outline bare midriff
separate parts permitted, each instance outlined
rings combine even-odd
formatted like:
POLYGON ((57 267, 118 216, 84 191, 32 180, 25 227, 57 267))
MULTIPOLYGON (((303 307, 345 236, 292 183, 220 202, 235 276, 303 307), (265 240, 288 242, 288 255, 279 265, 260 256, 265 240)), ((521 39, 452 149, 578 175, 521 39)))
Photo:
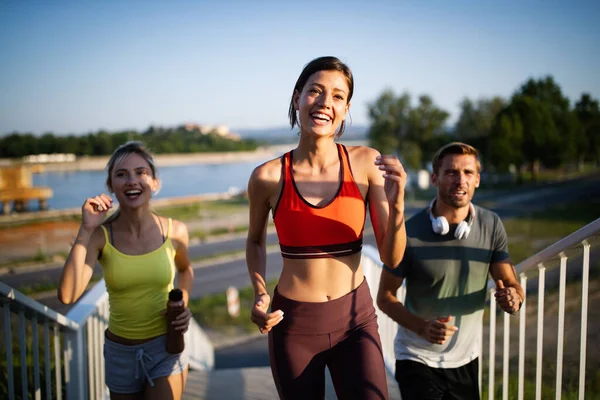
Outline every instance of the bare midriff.
POLYGON ((161 335, 156 336, 148 338, 140 339, 131 339, 122 337, 117 335, 113 333, 108 329, 106 329, 105 334, 106 338, 116 343, 118 343, 124 345, 136 345, 148 342, 155 339, 161 335))
POLYGON ((283 268, 276 290, 283 296, 293 300, 307 302, 324 302, 342 297, 354 290, 364 281, 364 275, 360 264, 361 252, 349 256, 336 258, 308 259, 284 259, 283 268))

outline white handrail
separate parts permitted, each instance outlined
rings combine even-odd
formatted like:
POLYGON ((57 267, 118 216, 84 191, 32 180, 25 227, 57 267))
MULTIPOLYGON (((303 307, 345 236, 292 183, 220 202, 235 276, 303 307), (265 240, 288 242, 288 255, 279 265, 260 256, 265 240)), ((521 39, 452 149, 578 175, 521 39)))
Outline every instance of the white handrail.
POLYGON ((98 303, 109 299, 104 280, 103 279, 98 282, 77 301, 76 306, 72 307, 66 315, 67 318, 80 326, 85 325, 88 318, 92 315, 97 312, 98 307, 98 303))
MULTIPOLYGON (((537 311, 537 342, 535 347, 528 349, 536 352, 535 391, 535 399, 542 399, 542 383, 545 297, 546 283, 546 272, 560 267, 559 289, 559 297, 558 324, 557 362, 562 364, 564 331, 563 329, 565 308, 565 289, 567 254, 571 255, 577 249, 577 258, 581 249, 583 257, 582 263, 581 330, 579 376, 579 400, 585 397, 585 381, 587 318, 590 258, 590 246, 599 244, 600 232, 600 217, 591 223, 555 243, 520 263, 515 267, 519 274, 522 286, 526 289, 527 279, 537 273, 538 288, 537 311)), ((393 374, 395 367, 395 357, 389 345, 394 342, 397 329, 397 324, 377 309, 379 318, 379 329, 386 366, 393 374)), ((375 298, 382 266, 378 252, 373 246, 365 245, 363 249, 363 269, 375 298)), ((525 331, 527 301, 525 299, 518 321, 519 347, 517 378, 519 399, 524 399, 525 341, 525 331)), ((495 339, 496 324, 495 301, 490 301, 490 327, 488 391, 489 400, 493 398, 495 387, 495 339)), ((505 316, 503 331, 504 344, 503 371, 502 377, 503 383, 502 397, 507 398, 509 394, 508 387, 509 374, 508 365, 510 358, 506 349, 510 347, 508 340, 510 332, 509 316, 505 316)), ((561 387, 562 365, 557 368, 556 387, 556 399, 562 398, 561 387)), ((495 290, 495 281, 491 278, 488 283, 491 299, 495 290)), ((403 301, 405 290, 404 284, 398 292, 398 298, 403 301)))
POLYGON ((16 302, 24 306, 30 310, 42 315, 49 320, 53 321, 66 328, 74 330, 79 329, 79 324, 71 320, 67 317, 47 307, 16 290, 5 284, 0 281, 0 294, 7 298, 16 302))
POLYGON ((600 218, 599 218, 555 243, 523 261, 516 266, 517 272, 522 272, 538 266, 538 264, 546 261, 559 255, 560 253, 577 245, 581 245, 585 240, 600 233, 600 218))

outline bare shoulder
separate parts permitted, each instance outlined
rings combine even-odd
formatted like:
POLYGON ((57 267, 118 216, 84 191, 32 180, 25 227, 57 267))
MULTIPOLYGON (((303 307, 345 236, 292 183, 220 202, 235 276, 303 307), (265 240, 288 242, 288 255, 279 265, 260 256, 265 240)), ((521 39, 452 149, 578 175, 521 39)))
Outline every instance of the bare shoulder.
POLYGON ((281 157, 279 157, 268 161, 256 167, 252 172, 249 182, 249 187, 264 193, 267 194, 276 189, 281 180, 282 172, 282 161, 281 157))
POLYGON ((380 152, 375 149, 365 146, 348 146, 347 148, 350 160, 351 165, 356 177, 356 175, 359 171, 366 176, 371 174, 378 173, 378 168, 375 164, 376 158, 380 156, 380 152))
POLYGON ((351 159, 351 161, 355 161, 361 163, 365 163, 374 164, 376 157, 380 155, 380 152, 370 147, 364 146, 347 146, 348 153, 351 159))
MULTIPOLYGON (((178 255, 180 253, 187 248, 189 241, 189 236, 188 229, 185 223, 178 220, 172 219, 171 231, 170 236, 172 242, 178 255)), ((168 218, 164 217, 159 217, 163 226, 167 226, 164 224, 168 224, 168 218)))
POLYGON ((188 237, 188 229, 186 224, 178 220, 173 219, 172 222, 172 233, 173 237, 179 239, 183 240, 183 239, 188 237))

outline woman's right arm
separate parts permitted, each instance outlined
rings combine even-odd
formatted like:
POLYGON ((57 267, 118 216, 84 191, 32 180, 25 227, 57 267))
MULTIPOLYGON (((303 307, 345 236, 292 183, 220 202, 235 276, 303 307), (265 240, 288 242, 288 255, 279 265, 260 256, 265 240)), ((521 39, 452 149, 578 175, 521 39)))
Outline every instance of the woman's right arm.
POLYGON ((85 290, 92 276, 99 252, 104 244, 104 235, 99 227, 105 218, 108 211, 112 206, 112 199, 104 194, 92 198, 88 198, 82 207, 82 221, 76 238, 66 260, 58 282, 57 295, 59 300, 64 304, 71 304, 78 300, 85 290))
POLYGON ((266 235, 269 209, 268 204, 268 198, 265 185, 257 169, 251 175, 248 185, 249 211, 249 227, 246 245, 246 260, 250 277, 256 297, 257 296, 267 293, 265 278, 266 268, 266 235))
POLYGON ((265 277, 266 273, 266 238, 269 208, 269 198, 277 184, 276 179, 273 183, 268 174, 268 165, 262 165, 254 170, 250 178, 248 185, 249 211, 249 226, 246 247, 246 259, 248 270, 255 294, 255 300, 251 315, 252 321, 258 326, 261 333, 266 333, 283 318, 283 313, 278 310, 271 313, 267 313, 270 302, 270 297, 267 290, 265 277))

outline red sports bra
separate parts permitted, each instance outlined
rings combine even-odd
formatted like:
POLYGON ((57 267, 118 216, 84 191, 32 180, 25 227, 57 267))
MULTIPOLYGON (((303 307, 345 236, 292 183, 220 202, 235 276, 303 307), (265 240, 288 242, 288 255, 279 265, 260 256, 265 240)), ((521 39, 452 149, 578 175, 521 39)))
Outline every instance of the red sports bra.
POLYGON ((282 170, 283 184, 280 196, 273 212, 273 217, 283 257, 296 259, 341 257, 357 253, 362 249, 363 232, 366 214, 366 203, 353 177, 348 155, 346 148, 342 144, 337 144, 338 154, 340 161, 340 181, 338 190, 332 200, 322 206, 315 206, 306 201, 298 191, 292 172, 292 150, 282 156, 282 170))

